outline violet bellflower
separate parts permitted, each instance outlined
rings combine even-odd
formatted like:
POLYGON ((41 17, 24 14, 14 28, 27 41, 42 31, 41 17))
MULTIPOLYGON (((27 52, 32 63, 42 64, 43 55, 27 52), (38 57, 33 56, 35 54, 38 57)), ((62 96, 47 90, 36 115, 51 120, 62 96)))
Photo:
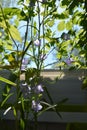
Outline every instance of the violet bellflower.
POLYGON ((27 85, 29 84, 25 83, 22 83, 21 86, 21 90, 25 98, 27 98, 31 92, 31 87, 27 85))
POLYGON ((27 65, 29 61, 27 57, 25 58, 23 58, 22 63, 22 64, 27 65))
POLYGON ((71 58, 67 58, 69 59, 65 59, 67 60, 65 61, 67 65, 70 65, 74 60, 71 58))
POLYGON ((35 47, 36 46, 40 46, 41 44, 41 40, 36 39, 34 42, 35 47))
POLYGON ((28 58, 25 58, 22 60, 21 71, 25 71, 28 63, 29 62, 28 58))
POLYGON ((41 84, 40 84, 35 87, 34 88, 34 92, 38 94, 43 92, 44 91, 41 84))
POLYGON ((42 104, 41 106, 40 102, 33 100, 32 101, 32 109, 36 112, 40 111, 42 108, 42 104))
POLYGON ((26 65, 23 65, 22 63, 21 67, 21 71, 25 71, 26 69, 26 65))

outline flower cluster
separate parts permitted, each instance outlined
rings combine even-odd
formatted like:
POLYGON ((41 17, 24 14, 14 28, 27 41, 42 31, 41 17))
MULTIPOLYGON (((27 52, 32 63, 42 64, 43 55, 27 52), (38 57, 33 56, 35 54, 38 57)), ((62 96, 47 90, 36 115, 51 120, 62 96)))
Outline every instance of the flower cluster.
MULTIPOLYGON (((41 46, 41 39, 38 40, 37 38, 34 42, 34 45, 37 47, 41 46)), ((40 57, 41 60, 45 60, 47 57, 47 55, 45 54, 41 54, 40 57)))
POLYGON ((44 91, 42 86, 43 85, 39 84, 34 87, 30 87, 27 83, 22 83, 21 86, 21 91, 25 99, 26 97, 28 99, 29 97, 30 101, 32 98, 31 104, 32 111, 33 109, 36 113, 37 112, 42 109, 42 105, 40 103, 40 99, 36 97, 39 97, 39 93, 40 94, 44 91), (37 98, 32 99, 33 96, 34 98, 34 96, 37 98), (36 95, 37 96, 35 96, 35 95, 36 95))
POLYGON ((42 93, 44 91, 41 84, 38 85, 34 87, 34 92, 37 94, 42 93))
POLYGON ((68 65, 69 65, 73 62, 75 61, 73 59, 69 57, 70 58, 66 59, 65 63, 68 65))
POLYGON ((20 89, 24 97, 24 98, 28 98, 30 96, 31 92, 31 88, 27 83, 23 83, 20 85, 20 89))
POLYGON ((32 100, 32 109, 36 112, 40 111, 42 108, 42 106, 39 101, 32 100))
MULTIPOLYGON (((37 99, 35 100, 33 100, 32 103, 32 109, 36 112, 37 112, 42 109, 42 105, 41 105, 39 100, 37 99)), ((34 93, 38 95, 37 96, 44 91, 42 86, 43 85, 39 84, 33 88, 34 93)))
POLYGON ((21 70, 24 71, 25 71, 26 68, 28 64, 29 60, 28 58, 24 58, 22 61, 21 70))

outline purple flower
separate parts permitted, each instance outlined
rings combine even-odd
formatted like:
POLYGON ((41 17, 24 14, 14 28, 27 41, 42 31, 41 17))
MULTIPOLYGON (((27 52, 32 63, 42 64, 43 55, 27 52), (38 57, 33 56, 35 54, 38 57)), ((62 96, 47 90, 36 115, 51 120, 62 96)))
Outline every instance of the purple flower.
POLYGON ((41 45, 41 41, 37 39, 34 41, 34 45, 36 46, 40 46, 41 45))
POLYGON ((26 67, 27 66, 22 64, 21 67, 21 71, 25 71, 26 67))
POLYGON ((65 61, 67 65, 70 65, 74 60, 71 58, 69 58, 65 61))
POLYGON ((40 111, 42 109, 42 105, 37 101, 33 100, 32 103, 32 109, 36 112, 40 111))
POLYGON ((21 71, 25 71, 26 68, 29 61, 28 58, 25 58, 22 60, 21 71))
POLYGON ((67 33, 63 33, 62 36, 64 40, 70 40, 70 35, 67 33))
POLYGON ((40 84, 35 87, 34 88, 34 92, 38 94, 44 91, 41 84, 40 84))
POLYGON ((22 64, 27 65, 29 60, 27 59, 29 58, 25 58, 22 60, 22 64))
POLYGON ((20 87, 21 87, 21 92, 22 92, 24 97, 26 98, 29 97, 29 96, 31 92, 31 87, 27 85, 29 84, 25 83, 22 83, 20 87))

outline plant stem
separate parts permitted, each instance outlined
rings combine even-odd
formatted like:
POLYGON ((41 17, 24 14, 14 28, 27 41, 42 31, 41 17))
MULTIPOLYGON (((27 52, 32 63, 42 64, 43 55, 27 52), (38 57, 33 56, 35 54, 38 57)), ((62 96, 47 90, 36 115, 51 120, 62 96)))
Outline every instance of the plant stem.
POLYGON ((38 130, 38 124, 37 117, 37 113, 35 111, 34 115, 35 123, 34 130, 38 130))

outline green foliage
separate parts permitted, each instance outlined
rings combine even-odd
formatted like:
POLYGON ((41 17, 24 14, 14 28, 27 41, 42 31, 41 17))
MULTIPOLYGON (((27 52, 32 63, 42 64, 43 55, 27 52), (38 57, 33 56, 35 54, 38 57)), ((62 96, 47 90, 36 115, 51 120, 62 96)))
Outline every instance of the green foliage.
POLYGON ((70 21, 66 23, 66 28, 67 30, 71 30, 72 28, 72 21, 70 21))
POLYGON ((87 77, 85 77, 84 81, 83 79, 82 89, 86 89, 87 87, 87 77))
MULTIPOLYGON (((18 111, 20 111, 20 129, 23 130, 25 129, 26 124, 25 120, 29 119, 26 115, 32 113, 33 117, 37 123, 37 116, 43 113, 44 111, 52 109, 54 111, 61 117, 59 110, 69 111, 70 108, 73 111, 78 110, 78 106, 74 107, 70 106, 62 106, 60 104, 67 100, 62 100, 58 107, 58 105, 54 103, 47 89, 44 87, 46 93, 50 101, 50 104, 46 102, 41 101, 42 105, 44 105, 43 110, 39 112, 37 109, 38 115, 32 108, 32 100, 38 101, 43 100, 42 99, 42 93, 38 94, 34 92, 35 87, 43 80, 40 74, 44 67, 45 66, 44 61, 49 55, 54 50, 56 50, 56 55, 57 61, 57 68, 63 68, 69 65, 71 70, 77 68, 87 68, 87 12, 87 4, 85 0, 75 1, 68 0, 64 0, 60 1, 60 6, 62 13, 58 12, 58 6, 56 0, 46 0, 42 1, 34 0, 27 0, 24 4, 24 0, 19 0, 18 3, 19 6, 15 7, 6 7, 6 4, 3 9, 0 3, 0 52, 1 56, 0 67, 2 69, 8 69, 12 71, 13 75, 7 79, 0 77, 0 81, 5 82, 6 84, 6 93, 2 93, 4 97, 2 102, 1 107, 4 107, 7 101, 14 93, 10 93, 10 86, 16 86, 16 100, 15 104, 7 105, 6 113, 11 109, 12 109, 16 120, 18 121, 18 111), (26 84, 27 84, 28 90, 30 86, 30 89, 27 97, 21 88, 21 84, 25 86, 22 86, 25 92, 26 84), (24 81, 21 81, 21 76, 22 72, 24 75, 24 81), (65 62, 69 58, 73 59, 72 64, 71 61, 65 62), (24 62, 27 57, 29 62, 24 64, 24 62), (58 33, 61 35, 58 37, 58 33), (31 66, 34 64, 35 67, 31 66), (14 75, 15 72, 16 78, 14 75), (57 25, 57 27, 53 27, 57 25), (20 83, 23 82, 24 84, 20 83), (60 107, 57 109, 55 108, 60 107)), ((87 80, 85 77, 82 88, 86 88, 87 84, 87 80)), ((70 125, 67 125, 67 130, 70 128, 70 125)), ((34 107, 38 106, 34 103, 34 107)), ((82 107, 81 108, 82 111, 82 107)))
POLYGON ((11 85, 16 86, 16 84, 9 80, 0 76, 0 81, 7 83, 11 85))
POLYGON ((58 25, 58 29, 59 31, 63 31, 65 28, 65 21, 61 21, 58 25))
POLYGON ((2 102, 0 106, 0 107, 4 107, 3 106, 7 101, 14 93, 9 93, 11 94, 8 94, 4 100, 2 102))
POLYGON ((18 29, 11 25, 9 29, 10 32, 12 37, 19 42, 22 42, 22 40, 19 32, 18 29))

